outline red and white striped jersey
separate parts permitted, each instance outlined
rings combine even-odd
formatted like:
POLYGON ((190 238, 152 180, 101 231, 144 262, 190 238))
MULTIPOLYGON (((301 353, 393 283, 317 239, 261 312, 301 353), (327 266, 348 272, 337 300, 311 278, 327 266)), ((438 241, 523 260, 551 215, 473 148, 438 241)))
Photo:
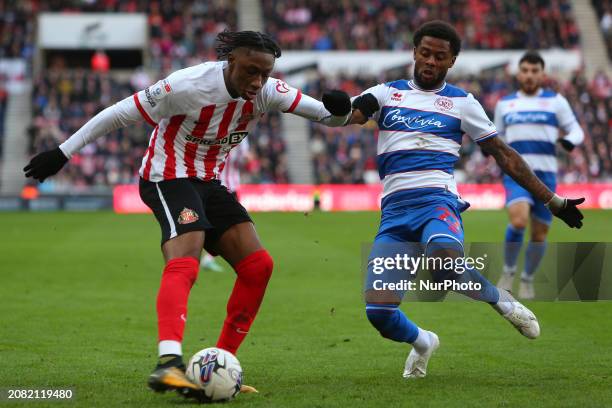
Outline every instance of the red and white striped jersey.
POLYGON ((225 85, 223 70, 228 62, 207 62, 196 66, 177 71, 154 85, 108 107, 96 115, 59 146, 68 159, 90 142, 114 130, 145 120, 154 127, 139 173, 146 180, 156 182, 178 178, 195 177, 204 180, 218 179, 224 167, 224 161, 231 149, 240 143, 256 125, 257 120, 266 112, 275 110, 292 113, 329 126, 343 126, 350 115, 334 116, 324 108, 323 103, 306 95, 278 79, 270 78, 252 101, 231 97, 225 85))
MULTIPOLYGON (((226 87, 222 70, 227 62, 220 62, 209 62, 177 71, 148 88, 133 95, 133 100, 142 117, 154 127, 139 173, 146 180, 155 182, 177 178, 194 177, 204 180, 218 179, 224 167, 225 159, 232 148, 240 143, 256 125, 259 118, 267 111, 278 110, 285 112, 293 112, 302 98, 301 92, 278 79, 269 78, 252 102, 232 97, 226 87)), ((323 108, 324 113, 313 119, 320 119, 329 113, 323 108)))
POLYGON ((249 143, 248 139, 245 139, 226 156, 224 168, 220 175, 221 184, 225 186, 228 190, 233 192, 237 191, 241 183, 240 167, 246 160, 249 149, 249 143))

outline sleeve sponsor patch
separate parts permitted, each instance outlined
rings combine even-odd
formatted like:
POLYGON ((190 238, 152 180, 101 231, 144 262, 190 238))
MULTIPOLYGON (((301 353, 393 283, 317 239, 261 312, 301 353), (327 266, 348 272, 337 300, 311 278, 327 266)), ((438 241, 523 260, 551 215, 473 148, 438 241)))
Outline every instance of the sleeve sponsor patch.
POLYGON ((147 101, 151 106, 151 107, 155 107, 159 101, 167 95, 173 91, 168 81, 166 79, 159 81, 155 84, 145 90, 145 94, 147 101))

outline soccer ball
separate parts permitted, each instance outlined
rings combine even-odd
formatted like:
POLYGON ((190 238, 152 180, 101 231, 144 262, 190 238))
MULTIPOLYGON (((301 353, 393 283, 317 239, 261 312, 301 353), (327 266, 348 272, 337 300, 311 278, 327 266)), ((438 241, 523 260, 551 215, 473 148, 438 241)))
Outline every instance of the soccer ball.
POLYGON ((186 373, 189 379, 203 388, 205 395, 203 399, 208 402, 224 401, 228 401, 236 397, 240 391, 242 382, 242 368, 237 358, 231 353, 222 349, 211 347, 202 350, 198 352, 190 359, 186 373))

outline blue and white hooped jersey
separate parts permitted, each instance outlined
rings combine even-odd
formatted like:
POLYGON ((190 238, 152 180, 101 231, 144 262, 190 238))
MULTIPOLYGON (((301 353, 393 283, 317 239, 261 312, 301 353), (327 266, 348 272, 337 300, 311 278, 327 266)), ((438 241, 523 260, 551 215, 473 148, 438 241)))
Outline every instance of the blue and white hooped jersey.
POLYGON ((438 90, 421 90, 412 81, 399 80, 375 86, 366 90, 362 94, 370 93, 377 98, 380 108, 373 118, 378 123, 379 131, 377 165, 383 185, 383 198, 399 191, 429 187, 442 188, 459 196, 454 176, 454 165, 458 159, 463 133, 468 134, 474 141, 479 142, 497 135, 496 127, 487 116, 479 102, 470 94, 459 88, 446 83, 438 90))
POLYGON ((567 100, 562 96, 553 91, 540 89, 536 95, 530 96, 518 91, 504 97, 497 103, 494 122, 501 136, 505 138, 506 142, 517 151, 534 171, 539 171, 556 173, 558 168, 556 156, 556 142, 559 137, 559 128, 567 133, 580 134, 579 140, 570 140, 575 144, 579 144, 582 140, 582 133, 567 100), (571 131, 576 128, 576 132, 571 131))

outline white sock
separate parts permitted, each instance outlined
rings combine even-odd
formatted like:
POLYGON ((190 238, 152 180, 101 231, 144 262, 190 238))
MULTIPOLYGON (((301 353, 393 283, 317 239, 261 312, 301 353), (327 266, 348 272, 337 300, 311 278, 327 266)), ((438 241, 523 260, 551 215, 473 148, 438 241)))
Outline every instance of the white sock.
POLYGON ((415 350, 420 354, 422 354, 428 350, 432 345, 432 337, 429 331, 418 328, 418 335, 416 339, 412 344, 415 350))
POLYGON ((161 340, 158 345, 159 356, 171 354, 178 355, 182 355, 182 347, 180 342, 171 340, 161 340))
POLYGON ((503 269, 503 273, 512 276, 514 276, 517 270, 517 266, 516 265, 512 266, 504 265, 503 269))
POLYGON ((513 300, 508 294, 505 290, 499 290, 498 288, 499 294, 499 300, 496 304, 492 305, 494 309, 498 311, 500 314, 505 315, 514 309, 514 305, 513 300))

